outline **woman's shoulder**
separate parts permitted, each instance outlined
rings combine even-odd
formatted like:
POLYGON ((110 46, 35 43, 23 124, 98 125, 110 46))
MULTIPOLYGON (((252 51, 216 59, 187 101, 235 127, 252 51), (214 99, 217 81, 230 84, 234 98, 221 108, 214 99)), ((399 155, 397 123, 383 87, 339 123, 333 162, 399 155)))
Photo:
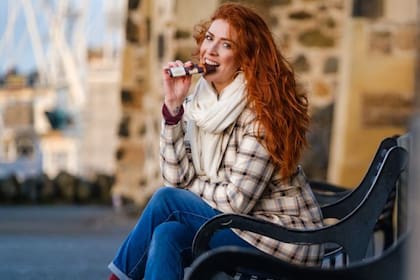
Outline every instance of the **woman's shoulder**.
POLYGON ((248 106, 246 107, 245 107, 243 111, 238 118, 236 125, 241 128, 247 133, 252 134, 256 136, 259 135, 261 138, 264 134, 264 130, 262 126, 259 126, 255 112, 248 106))
POLYGON ((246 125, 252 124, 256 122, 256 116, 253 110, 248 106, 246 106, 243 111, 239 116, 238 119, 238 123, 246 125))

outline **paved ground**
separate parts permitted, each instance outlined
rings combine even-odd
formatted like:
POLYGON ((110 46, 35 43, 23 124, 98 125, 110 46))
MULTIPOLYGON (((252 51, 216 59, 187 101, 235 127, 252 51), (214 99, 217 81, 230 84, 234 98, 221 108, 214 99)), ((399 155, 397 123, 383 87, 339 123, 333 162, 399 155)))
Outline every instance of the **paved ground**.
POLYGON ((135 222, 135 218, 130 218, 126 215, 116 213, 110 207, 84 206, 80 207, 76 206, 0 206, 0 279, 11 280, 82 280, 86 279, 93 280, 107 279, 109 273, 107 266, 115 253, 119 245, 135 222))

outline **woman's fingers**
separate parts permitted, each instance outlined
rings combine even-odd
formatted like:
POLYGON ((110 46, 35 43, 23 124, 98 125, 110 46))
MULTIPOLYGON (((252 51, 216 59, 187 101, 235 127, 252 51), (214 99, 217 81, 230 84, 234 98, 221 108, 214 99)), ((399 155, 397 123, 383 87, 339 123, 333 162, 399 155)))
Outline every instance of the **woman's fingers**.
POLYGON ((164 73, 163 76, 163 87, 165 99, 165 104, 170 107, 177 106, 181 105, 188 93, 189 88, 191 84, 191 77, 187 76, 172 78, 168 72, 168 69, 175 67, 189 67, 193 64, 190 60, 185 63, 179 60, 175 60, 177 61, 172 61, 167 63, 163 68, 164 73))
POLYGON ((182 61, 178 60, 174 61, 172 61, 167 63, 167 65, 163 68, 166 70, 170 69, 168 68, 179 67, 190 67, 194 64, 190 61, 188 61, 184 63, 182 61))

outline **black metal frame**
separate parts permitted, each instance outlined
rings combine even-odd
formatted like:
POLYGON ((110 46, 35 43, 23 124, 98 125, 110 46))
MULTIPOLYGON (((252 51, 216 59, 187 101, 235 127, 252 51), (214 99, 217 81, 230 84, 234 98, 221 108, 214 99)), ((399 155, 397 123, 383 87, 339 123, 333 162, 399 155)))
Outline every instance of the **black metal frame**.
POLYGON ((310 183, 311 187, 318 202, 322 207, 322 211, 324 218, 335 218, 339 219, 345 216, 357 206, 362 200, 368 191, 383 161, 385 156, 389 149, 398 145, 397 137, 389 137, 382 140, 366 173, 359 185, 350 190, 340 186, 324 182, 312 181, 310 183))
MULTIPOLYGON (((324 219, 330 218, 341 219, 351 212, 362 200, 367 193, 374 179, 377 174, 386 154, 390 148, 397 146, 400 136, 396 135, 395 136, 386 138, 382 140, 365 175, 358 186, 355 187, 350 190, 340 186, 324 182, 310 182, 311 187, 318 202, 320 204, 324 219)), ((395 205, 396 190, 393 190, 389 196, 388 201, 381 214, 380 218, 375 226, 375 232, 381 232, 384 236, 383 249, 387 248, 395 241, 397 230, 394 229, 393 224, 393 216, 395 205)), ((405 135, 402 137, 406 137, 409 135, 405 135)))

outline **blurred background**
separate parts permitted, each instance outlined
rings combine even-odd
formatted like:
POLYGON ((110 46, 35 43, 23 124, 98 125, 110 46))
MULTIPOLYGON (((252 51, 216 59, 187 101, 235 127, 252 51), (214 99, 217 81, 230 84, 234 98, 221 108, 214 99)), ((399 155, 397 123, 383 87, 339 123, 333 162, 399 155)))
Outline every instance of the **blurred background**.
MULTIPOLYGON (((1 1, 0 10, 0 201, 4 203, 53 203, 57 202, 110 204, 113 197, 115 206, 130 203, 141 206, 161 183, 158 161, 158 138, 160 129, 162 94, 159 72, 163 63, 174 59, 189 60, 193 49, 192 26, 208 16, 221 1, 161 0, 157 1, 39 0, 35 1, 1 1)), ((243 2, 253 5, 264 16, 284 54, 296 70, 300 89, 308 93, 312 122, 309 146, 302 161, 308 177, 352 187, 356 185, 367 167, 380 140, 386 136, 404 133, 408 128, 414 106, 417 0, 398 1, 394 0, 349 1, 337 0, 260 0, 243 2)))
MULTIPOLYGON (((222 0, 195 1, 191 0, 10 0, 0 2, 0 203, 9 210, 22 205, 46 205, 58 207, 64 205, 99 205, 117 212, 137 214, 154 191, 162 184, 158 159, 162 96, 160 70, 163 64, 174 59, 189 60, 194 47, 192 36, 193 25, 208 17, 222 0)), ((301 161, 306 174, 312 180, 324 180, 351 188, 357 186, 382 138, 407 132, 413 126, 419 98, 415 83, 418 78, 418 21, 419 5, 417 0, 246 0, 238 1, 252 5, 263 15, 284 55, 295 68, 300 89, 309 96, 312 123, 309 135, 310 144, 301 161)))
POLYGON ((127 1, 44 1, 1 1, 0 6, 0 178, 2 182, 0 189, 0 200, 7 203, 47 203, 59 201, 68 202, 92 202, 109 203, 109 195, 114 179, 117 164, 115 152, 119 144, 118 129, 122 109, 120 100, 122 59, 125 43, 125 26, 127 11, 127 1))

